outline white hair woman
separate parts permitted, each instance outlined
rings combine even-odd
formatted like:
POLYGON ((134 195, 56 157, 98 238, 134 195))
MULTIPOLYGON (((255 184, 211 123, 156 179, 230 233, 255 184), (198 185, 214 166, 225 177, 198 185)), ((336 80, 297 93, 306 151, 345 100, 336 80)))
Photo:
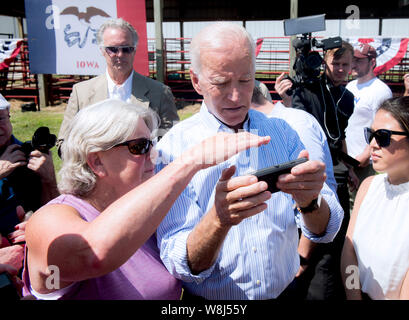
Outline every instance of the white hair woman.
POLYGON ((69 134, 62 146, 63 162, 59 186, 61 195, 36 212, 29 221, 26 232, 27 255, 24 275, 25 293, 33 295, 40 299, 179 299, 181 292, 180 282, 169 274, 161 262, 156 244, 155 230, 179 195, 197 171, 223 161, 240 151, 267 143, 269 139, 246 133, 234 134, 219 134, 190 149, 155 176, 151 136, 157 126, 157 117, 150 109, 116 100, 106 100, 81 110, 76 116, 69 129, 69 134), (57 269, 58 279, 53 278, 51 286, 49 279, 57 269))

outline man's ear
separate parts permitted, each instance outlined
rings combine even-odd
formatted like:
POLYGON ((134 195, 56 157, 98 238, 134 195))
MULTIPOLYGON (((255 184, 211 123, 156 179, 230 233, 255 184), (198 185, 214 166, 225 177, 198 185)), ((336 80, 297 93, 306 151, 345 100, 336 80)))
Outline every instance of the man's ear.
POLYGON ((198 94, 202 95, 202 92, 199 83, 199 78, 197 74, 191 69, 190 70, 190 75, 192 84, 195 90, 198 94))
POLYGON ((376 68, 376 58, 372 58, 370 61, 372 69, 372 70, 376 68))
POLYGON ((97 152, 91 152, 87 157, 87 163, 96 176, 100 177, 100 178, 105 176, 108 174, 107 173, 104 166, 102 160, 101 162, 100 154, 97 152))

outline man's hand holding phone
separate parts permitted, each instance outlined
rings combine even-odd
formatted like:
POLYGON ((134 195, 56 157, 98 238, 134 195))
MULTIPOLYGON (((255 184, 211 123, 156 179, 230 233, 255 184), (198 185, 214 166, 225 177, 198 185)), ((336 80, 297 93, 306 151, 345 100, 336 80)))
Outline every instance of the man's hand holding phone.
MULTIPOLYGON (((326 179, 325 164, 320 161, 310 161, 310 160, 292 168, 290 174, 282 175, 278 178, 277 187, 282 191, 291 194, 299 207, 307 207, 313 200, 318 198, 320 192, 326 179)), ((304 150, 299 153, 299 158, 308 158, 308 152, 304 150)))
POLYGON ((291 194, 293 198, 300 207, 306 207, 315 199, 317 199, 326 178, 325 169, 325 163, 318 161, 308 161, 309 156, 307 151, 303 150, 299 155, 298 159, 267 168, 262 169, 244 176, 232 177, 235 170, 234 166, 224 171, 216 188, 216 192, 215 203, 221 224, 232 225, 237 224, 243 219, 258 213, 264 210, 265 206, 264 202, 270 198, 270 193, 281 191, 291 194))
POLYGON ((259 170, 249 174, 258 177, 258 181, 265 181, 268 185, 268 189, 272 194, 281 190, 276 186, 278 179, 279 175, 287 174, 291 172, 292 168, 309 160, 306 158, 299 158, 294 160, 276 165, 259 170))

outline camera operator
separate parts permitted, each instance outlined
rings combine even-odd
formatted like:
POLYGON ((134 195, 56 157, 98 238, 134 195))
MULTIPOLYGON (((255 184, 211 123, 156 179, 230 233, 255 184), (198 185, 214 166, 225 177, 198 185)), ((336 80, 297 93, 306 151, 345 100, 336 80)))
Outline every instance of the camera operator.
POLYGON ((331 244, 321 245, 308 249, 313 251, 310 263, 310 269, 315 268, 313 277, 309 286, 307 299, 319 299, 344 298, 339 270, 339 259, 349 220, 350 209, 348 184, 352 190, 356 189, 359 181, 355 174, 351 165, 345 162, 344 157, 346 152, 345 133, 349 118, 353 112, 354 106, 354 95, 342 85, 351 69, 353 54, 353 47, 348 43, 342 40, 342 45, 338 48, 327 50, 324 55, 324 73, 315 81, 311 81, 295 88, 292 98, 292 107, 307 111, 317 119, 325 133, 329 144, 333 163, 335 177, 337 184, 337 194, 341 205, 344 210, 344 220, 337 236, 331 244))
POLYGON ((19 270, 22 265, 24 248, 19 244, 24 243, 24 236, 25 224, 24 220, 26 212, 35 211, 52 199, 58 196, 58 192, 53 163, 51 155, 43 153, 37 150, 32 151, 27 157, 21 149, 22 142, 16 139, 12 133, 12 125, 10 121, 10 105, 6 99, 0 94, 0 263, 10 265, 19 270))
POLYGON ((324 61, 324 72, 318 80, 295 89, 292 99, 292 107, 304 110, 313 115, 318 121, 326 134, 330 147, 336 177, 338 184, 338 196, 345 213, 349 212, 348 176, 352 179, 352 187, 356 187, 357 182, 351 166, 344 161, 341 155, 346 152, 345 135, 345 130, 347 126, 349 117, 352 115, 354 107, 354 97, 352 93, 345 88, 343 84, 347 77, 351 69, 353 54, 353 47, 348 43, 343 41, 341 47, 329 50, 325 52, 324 61))
POLYGON ((23 207, 25 211, 35 211, 41 206, 57 196, 58 192, 52 156, 49 154, 43 153, 38 150, 32 151, 27 157, 20 149, 22 142, 16 139, 12 133, 12 126, 10 120, 10 113, 9 111, 10 105, 0 93, 0 177, 2 184, 2 193, 5 188, 4 183, 4 178, 8 181, 18 194, 21 190, 22 194, 17 195, 18 200, 23 207), (21 182, 15 179, 15 175, 22 178, 21 182))

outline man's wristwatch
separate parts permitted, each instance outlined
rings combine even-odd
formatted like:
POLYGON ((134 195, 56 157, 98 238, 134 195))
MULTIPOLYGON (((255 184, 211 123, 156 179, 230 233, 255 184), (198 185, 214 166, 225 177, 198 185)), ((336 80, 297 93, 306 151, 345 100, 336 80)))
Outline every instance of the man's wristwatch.
POLYGON ((321 194, 319 194, 318 198, 315 199, 311 201, 311 202, 308 206, 304 207, 297 206, 297 210, 301 213, 305 214, 310 213, 316 210, 320 207, 321 202, 321 198, 322 198, 321 194))

